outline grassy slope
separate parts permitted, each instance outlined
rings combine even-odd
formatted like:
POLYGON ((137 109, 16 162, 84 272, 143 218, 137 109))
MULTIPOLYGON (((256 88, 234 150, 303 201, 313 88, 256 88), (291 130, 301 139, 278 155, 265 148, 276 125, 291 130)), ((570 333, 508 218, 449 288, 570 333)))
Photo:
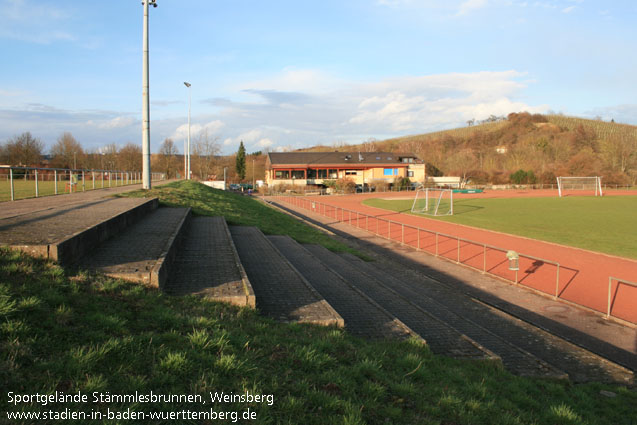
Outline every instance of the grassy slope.
MULTIPOLYGON (((438 217, 440 220, 503 232, 630 258, 637 258, 637 250, 634 243, 637 238, 637 197, 616 196, 599 198, 589 197, 541 198, 481 199, 454 200, 454 216, 438 217)), ((393 200, 371 199, 363 202, 368 205, 395 211, 410 212, 413 200, 393 200)))
MULTIPOLYGON (((109 392, 113 394, 147 393, 202 394, 212 391, 250 392, 275 395, 273 406, 252 404, 259 424, 360 424, 411 423, 428 424, 622 424, 637 420, 637 393, 622 388, 598 384, 572 385, 566 382, 515 377, 491 363, 459 361, 432 355, 426 348, 415 342, 373 342, 351 337, 343 330, 303 325, 285 325, 259 316, 253 311, 191 297, 167 297, 153 289, 108 278, 65 271, 53 263, 0 249, 0 423, 6 419, 5 410, 33 410, 34 405, 8 406, 8 391, 29 394, 40 392, 109 392), (598 393, 603 389, 617 392, 617 398, 605 398, 598 393)), ((228 404, 213 406, 130 404, 107 403, 97 406, 91 403, 84 405, 50 405, 47 409, 61 410, 67 407, 80 411, 119 409, 178 411, 187 408, 195 410, 244 410, 250 405, 228 404)), ((256 203, 235 205, 249 210, 229 211, 229 215, 258 217, 256 203)), ((195 191, 191 191, 193 207, 205 209, 195 191)), ((178 202, 189 204, 187 194, 181 194, 178 202)), ((201 423, 181 420, 173 423, 201 423)))
POLYGON ((224 216, 229 225, 255 226, 259 228, 266 234, 277 234, 288 235, 301 243, 320 244, 333 251, 338 252, 348 251, 360 256, 360 254, 345 245, 330 238, 323 233, 269 207, 252 198, 211 188, 195 182, 181 181, 155 187, 149 193, 141 190, 124 193, 118 196, 139 197, 158 197, 162 205, 176 207, 191 207, 194 214, 214 216, 224 216))

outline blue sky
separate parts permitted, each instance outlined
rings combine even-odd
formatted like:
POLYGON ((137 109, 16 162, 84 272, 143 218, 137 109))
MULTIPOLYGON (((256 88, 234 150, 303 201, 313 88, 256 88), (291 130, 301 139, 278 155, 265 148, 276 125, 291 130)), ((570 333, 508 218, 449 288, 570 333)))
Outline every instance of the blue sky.
MULTIPOLYGON (((456 0, 244 1, 157 0, 158 7, 150 10, 151 151, 156 152, 164 139, 170 137, 182 148, 187 126, 188 93, 183 81, 192 83, 192 137, 204 130, 218 139, 223 153, 235 152, 241 139, 249 150, 298 148, 317 144, 352 143, 463 126, 467 120, 522 111, 554 112, 637 124, 637 3, 633 1, 557 0, 531 1, 507 0, 456 0)), ((28 130, 50 147, 64 131, 69 131, 90 151, 108 144, 141 143, 142 5, 136 0, 97 2, 74 0, 0 0, 0 142, 28 130)))

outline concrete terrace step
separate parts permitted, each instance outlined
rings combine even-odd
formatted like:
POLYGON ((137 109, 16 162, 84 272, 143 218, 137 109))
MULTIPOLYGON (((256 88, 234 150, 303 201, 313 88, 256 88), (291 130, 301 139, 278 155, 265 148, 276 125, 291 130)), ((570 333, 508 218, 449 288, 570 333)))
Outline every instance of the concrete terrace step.
POLYGON ((99 271, 109 276, 147 284, 156 287, 163 287, 168 276, 177 250, 177 246, 185 225, 190 216, 190 208, 160 208, 141 221, 132 226, 125 232, 105 242, 79 262, 78 267, 99 271))
POLYGON ((457 358, 479 359, 500 360, 498 356, 491 352, 429 313, 387 287, 374 277, 361 272, 358 263, 354 264, 345 260, 340 256, 320 246, 308 245, 307 249, 316 257, 350 284, 368 296, 426 340, 427 344, 434 353, 457 358))
POLYGON ((411 336, 421 338, 407 326, 368 297, 350 285, 326 266, 302 246, 287 236, 270 236, 269 238, 279 250, 308 280, 325 298, 345 320, 346 329, 354 334, 361 336, 373 338, 395 338, 404 339, 411 336))
POLYGON ((366 263, 355 257, 348 254, 342 256, 364 273, 375 277, 404 297, 410 300, 470 337, 477 342, 499 355, 506 367, 514 373, 526 375, 543 374, 553 374, 566 373, 571 380, 578 382, 593 380, 605 382, 632 384, 634 380, 633 374, 630 370, 611 362, 545 331, 477 301, 449 287, 396 264, 385 262, 381 264, 366 263))
POLYGON ((257 306, 263 313, 281 321, 343 326, 344 320, 281 254, 263 234, 260 230, 254 227, 243 227, 231 226, 230 231, 242 263, 255 293, 257 306))
POLYGON ((158 205, 157 199, 122 198, 109 198, 105 199, 96 199, 82 204, 74 203, 60 205, 56 204, 48 208, 22 214, 15 213, 0 219, 0 245, 21 250, 33 255, 52 259, 64 265, 71 264, 75 262, 100 243, 117 234, 150 212, 156 209, 158 205))
POLYGON ((238 255, 224 217, 193 217, 185 230, 183 241, 175 258, 170 276, 162 289, 169 294, 175 295, 198 294, 208 298, 241 306, 255 307, 255 295, 238 255))

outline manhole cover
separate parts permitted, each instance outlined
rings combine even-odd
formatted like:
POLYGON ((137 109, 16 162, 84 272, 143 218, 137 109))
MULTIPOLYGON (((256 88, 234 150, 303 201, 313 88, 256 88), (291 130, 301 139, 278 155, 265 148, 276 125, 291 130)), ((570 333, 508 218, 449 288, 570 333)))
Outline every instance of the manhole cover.
POLYGON ((551 305, 553 306, 548 306, 543 308, 544 311, 556 313, 560 313, 564 312, 569 311, 569 308, 565 306, 551 305))

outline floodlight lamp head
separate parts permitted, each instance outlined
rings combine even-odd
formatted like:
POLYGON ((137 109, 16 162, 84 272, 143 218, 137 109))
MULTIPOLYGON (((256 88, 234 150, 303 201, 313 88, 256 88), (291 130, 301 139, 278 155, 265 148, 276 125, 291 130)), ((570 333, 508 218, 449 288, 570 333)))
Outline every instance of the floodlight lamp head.
POLYGON ((191 87, 191 84, 187 82, 184 82, 184 85, 187 87, 191 87))

